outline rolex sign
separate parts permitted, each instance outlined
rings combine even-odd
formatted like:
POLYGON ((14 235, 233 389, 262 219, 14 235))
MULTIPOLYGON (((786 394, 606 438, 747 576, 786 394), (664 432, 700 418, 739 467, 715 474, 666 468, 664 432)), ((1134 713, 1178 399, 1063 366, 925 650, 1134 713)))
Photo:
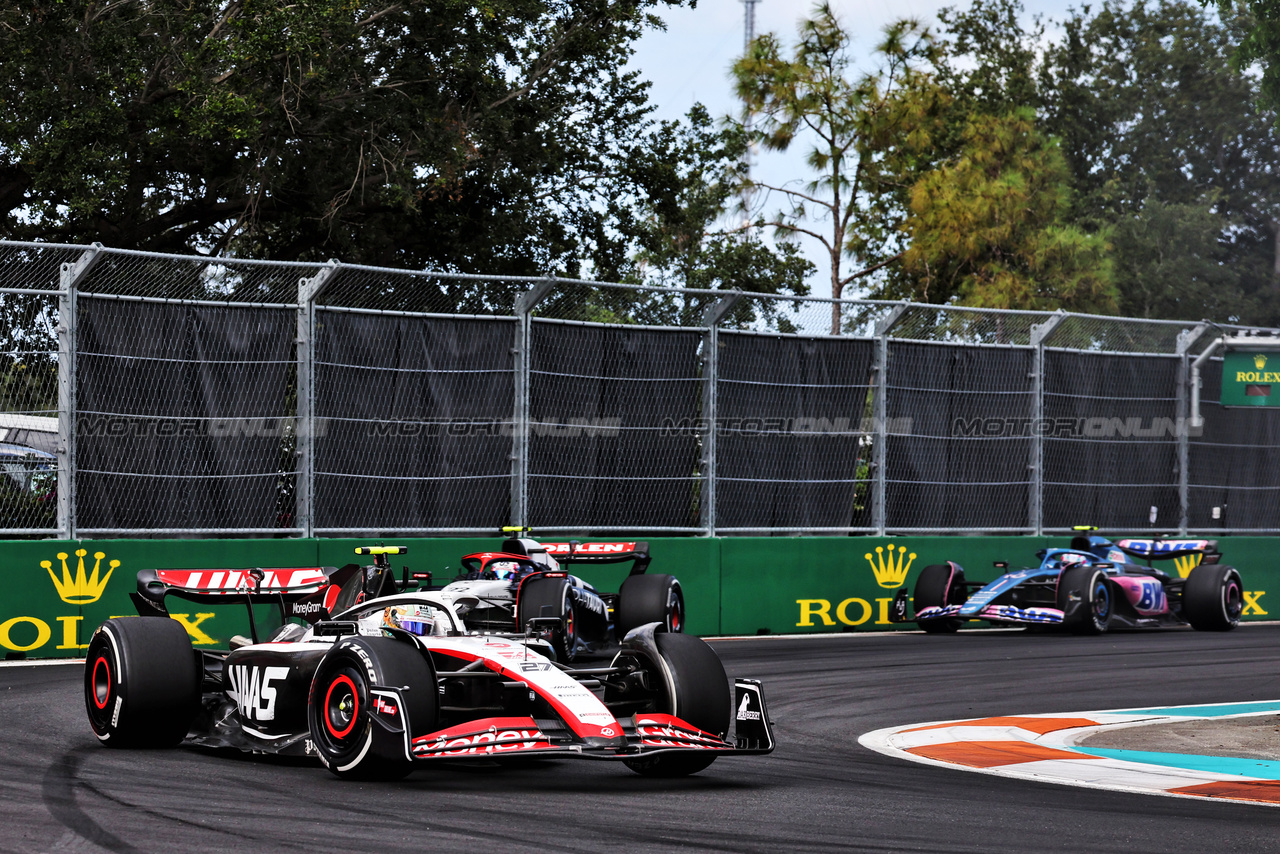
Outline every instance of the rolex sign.
POLYGON ((1280 352, 1250 352, 1246 350, 1231 350, 1223 356, 1223 371, 1220 403, 1225 407, 1268 406, 1280 406, 1280 352))

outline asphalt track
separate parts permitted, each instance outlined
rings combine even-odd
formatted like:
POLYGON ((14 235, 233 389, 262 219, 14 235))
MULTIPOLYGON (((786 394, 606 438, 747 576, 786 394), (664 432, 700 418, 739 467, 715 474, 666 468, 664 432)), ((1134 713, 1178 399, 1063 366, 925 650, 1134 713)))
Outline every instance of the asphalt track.
POLYGON ((338 780, 318 766, 245 760, 194 750, 127 752, 100 748, 85 723, 78 665, 0 668, 0 850, 16 852, 412 851, 417 852, 867 851, 976 852, 1274 852, 1280 849, 1280 808, 1062 787, 904 762, 860 747, 857 737, 871 730, 913 722, 1129 707, 1274 700, 1280 696, 1280 625, 1254 626, 1219 635, 1182 630, 1085 638, 1016 632, 973 632, 943 637, 906 633, 713 641, 730 674, 763 679, 780 747, 772 757, 722 759, 701 775, 678 781, 648 781, 613 763, 563 761, 519 768, 435 766, 396 784, 352 784, 338 780))

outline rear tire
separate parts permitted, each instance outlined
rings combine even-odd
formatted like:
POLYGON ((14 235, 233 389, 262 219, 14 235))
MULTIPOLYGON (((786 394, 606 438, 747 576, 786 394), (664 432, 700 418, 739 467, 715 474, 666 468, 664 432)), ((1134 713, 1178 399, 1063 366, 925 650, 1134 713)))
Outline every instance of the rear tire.
POLYGON ((1090 566, 1077 566, 1065 570, 1060 577, 1057 599, 1059 608, 1064 611, 1067 627, 1073 632, 1079 634, 1100 635, 1108 630, 1114 607, 1112 589, 1104 572, 1090 566), (1065 616, 1073 606, 1076 610, 1069 616, 1065 616))
POLYGON ((619 591, 615 619, 616 633, 619 639, 636 627, 654 622, 663 624, 667 633, 679 633, 683 631, 685 618, 683 594, 678 579, 669 575, 652 575, 642 574, 629 576, 625 579, 619 591))
POLYGON ((340 778, 358 780, 395 780, 405 777, 414 767, 407 749, 412 737, 433 731, 438 717, 438 696, 435 673, 430 661, 416 646, 393 638, 351 637, 340 640, 318 665, 310 690, 308 706, 308 726, 315 748, 325 766, 340 778), (401 688, 399 717, 379 715, 379 719, 407 725, 407 734, 390 730, 374 719, 374 698, 371 691, 374 685, 401 688))
MULTIPOLYGON (((699 638, 691 635, 656 632, 654 638, 659 652, 673 675, 676 696, 668 696, 665 688, 658 702, 656 711, 674 716, 704 731, 722 738, 727 737, 733 712, 729 683, 720 659, 711 647, 699 638)), ((715 752, 707 751, 706 755, 700 753, 660 755, 624 760, 626 766, 637 773, 649 777, 682 777, 702 771, 716 760, 715 752)))
POLYGON ((1182 595, 1182 612, 1184 617, 1195 629, 1205 631, 1229 631, 1238 625, 1243 609, 1243 585, 1238 571, 1232 567, 1219 565, 1201 565, 1194 568, 1185 583, 1182 595))
MULTIPOLYGON (((918 577, 914 591, 913 604, 916 614, 928 607, 941 607, 951 604, 960 604, 954 600, 963 592, 964 574, 963 569, 947 564, 926 566, 918 577)), ((927 633, 954 633, 959 629, 963 621, 955 618, 939 618, 922 620, 917 619, 917 625, 927 633)))
POLYGON ((99 741, 108 747, 167 748, 177 746, 185 737, 199 709, 202 669, 185 628, 174 619, 155 617, 110 618, 95 632, 87 650, 84 674, 85 701, 90 724, 99 741))
POLYGON ((539 617, 552 617, 562 619, 563 625, 549 633, 549 639, 558 661, 567 663, 574 659, 577 635, 575 617, 569 592, 570 582, 563 578, 532 578, 524 581, 519 588, 517 607, 517 631, 525 632, 528 619, 539 617))

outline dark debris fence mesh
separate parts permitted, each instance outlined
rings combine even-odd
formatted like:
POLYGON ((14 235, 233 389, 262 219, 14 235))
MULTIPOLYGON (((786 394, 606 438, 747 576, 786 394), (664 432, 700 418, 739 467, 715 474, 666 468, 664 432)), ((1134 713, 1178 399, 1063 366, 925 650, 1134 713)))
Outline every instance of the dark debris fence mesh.
POLYGON ((1222 360, 1211 359, 1201 373, 1204 383, 1201 398, 1201 409, 1205 422, 1202 435, 1190 439, 1189 482, 1189 525, 1196 530, 1212 531, 1216 529, 1274 529, 1280 516, 1280 488, 1277 484, 1277 473, 1280 469, 1280 421, 1273 411, 1257 408, 1224 408, 1217 402, 1221 390, 1222 360))
POLYGON ((886 511, 896 526, 909 529, 1027 529, 1032 524, 1028 517, 1032 442, 1028 427, 1032 414, 1032 392, 1028 382, 1034 353, 1028 348, 892 341, 888 345, 887 412, 887 458, 892 462, 886 475, 886 511))
POLYGON ((696 530, 698 523, 697 494, 699 450, 698 432, 700 331, 532 320, 529 427, 529 521, 537 528, 573 528, 589 518, 596 528, 696 530))
POLYGON ((1045 438, 1044 465, 1044 525, 1048 528, 1067 528, 1105 518, 1111 528, 1160 531, 1178 527, 1179 511, 1177 460, 1177 378, 1180 360, 1170 357, 1050 351, 1045 354, 1044 413, 1051 424, 1065 424, 1068 428, 1045 438))
POLYGON ((1207 360, 1201 397, 1204 431, 1188 435, 1188 364, 1228 328, 1181 322, 673 289, 537 277, 492 277, 347 265, 243 261, 55 245, 0 242, 0 525, 8 535, 488 533, 507 523, 566 533, 804 534, 1061 530, 1080 523, 1127 531, 1280 531, 1280 412, 1218 407, 1221 360, 1207 360))
POLYGON ((315 363, 315 527, 323 531, 362 530, 408 531, 433 528, 460 529, 482 527, 483 520, 504 520, 508 508, 514 391, 512 353, 514 322, 509 318, 408 316, 323 309, 317 311, 315 363))
POLYGON ((746 533, 755 530, 839 530, 871 527, 868 460, 869 444, 868 410, 872 341, 855 339, 809 338, 741 332, 720 332, 717 393, 716 529, 746 533))

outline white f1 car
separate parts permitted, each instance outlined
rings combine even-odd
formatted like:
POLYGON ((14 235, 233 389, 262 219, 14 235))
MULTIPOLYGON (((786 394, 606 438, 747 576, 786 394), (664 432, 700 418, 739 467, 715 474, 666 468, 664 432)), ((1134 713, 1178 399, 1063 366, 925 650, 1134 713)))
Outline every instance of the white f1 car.
POLYGON ((373 567, 140 571, 134 600, 142 617, 110 619, 95 632, 87 651, 83 683, 89 723, 102 744, 111 747, 171 747, 182 743, 282 755, 316 756, 340 778, 393 779, 440 760, 502 760, 509 757, 566 757, 617 760, 642 775, 667 777, 697 773, 722 756, 769 754, 775 746, 760 682, 737 678, 732 688, 716 653, 697 637, 669 632, 656 621, 629 631, 608 666, 574 670, 549 658, 542 638, 470 634, 448 599, 393 578, 386 556, 406 551, 396 546, 356 549, 375 558, 373 567), (169 595, 201 603, 245 603, 253 636, 229 651, 194 650, 182 623, 169 618, 165 602, 169 595), (301 622, 285 622, 267 638, 258 638, 254 614, 270 603, 301 622))
POLYGON ((462 558, 462 574, 439 591, 440 597, 452 604, 469 629, 507 633, 525 633, 531 620, 542 621, 540 630, 561 662, 571 662, 580 654, 618 643, 633 628, 652 622, 661 623, 667 632, 678 633, 684 629, 685 604, 679 580, 668 574, 646 574, 650 559, 646 542, 577 543, 541 543, 529 538, 506 538, 499 551, 470 554, 462 558), (629 562, 632 566, 617 593, 603 592, 565 570, 564 566, 629 562))

